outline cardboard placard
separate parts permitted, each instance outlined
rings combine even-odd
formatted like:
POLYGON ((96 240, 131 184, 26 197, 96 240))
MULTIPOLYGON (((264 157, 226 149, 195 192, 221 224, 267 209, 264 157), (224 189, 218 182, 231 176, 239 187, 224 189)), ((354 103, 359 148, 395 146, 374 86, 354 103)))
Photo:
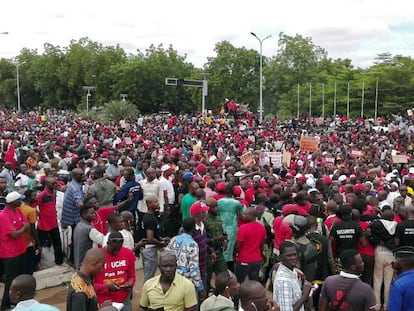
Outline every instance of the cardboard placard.
POLYGON ((284 152, 283 150, 282 159, 282 163, 286 164, 289 169, 290 167, 291 158, 291 154, 290 152, 285 150, 284 152))
POLYGON ((392 158, 392 160, 394 164, 401 163, 408 163, 408 160, 406 155, 393 155, 392 158))
POLYGON ((249 151, 249 152, 244 153, 240 158, 244 166, 248 167, 253 165, 257 163, 256 162, 253 156, 252 152, 249 151))
POLYGON ((307 152, 314 152, 319 150, 319 142, 320 138, 316 136, 317 137, 308 136, 304 136, 302 135, 300 139, 300 151, 307 152))

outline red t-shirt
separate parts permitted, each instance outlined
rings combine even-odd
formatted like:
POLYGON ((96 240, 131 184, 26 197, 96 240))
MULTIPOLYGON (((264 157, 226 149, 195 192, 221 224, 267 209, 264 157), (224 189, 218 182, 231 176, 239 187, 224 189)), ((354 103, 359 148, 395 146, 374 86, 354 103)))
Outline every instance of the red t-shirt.
POLYGON ((255 195, 256 191, 252 188, 247 188, 249 189, 245 190, 245 199, 248 203, 250 205, 254 200, 255 195))
POLYGON ((19 208, 16 209, 15 212, 10 209, 6 206, 0 213, 0 253, 0 258, 13 258, 21 255, 26 252, 26 245, 24 235, 22 235, 15 239, 11 237, 11 233, 21 229, 24 224, 28 222, 27 218, 24 216, 19 208))
POLYGON ((105 235, 107 234, 107 227, 106 225, 108 217, 111 213, 115 212, 115 207, 109 207, 105 208, 99 208, 96 212, 96 218, 91 223, 94 227, 96 229, 100 232, 105 235))
MULTIPOLYGON (((361 255, 362 254, 370 256, 374 256, 375 252, 373 245, 370 243, 368 239, 367 239, 365 248, 362 247, 361 242, 358 242, 358 251, 361 255)), ((359 221, 358 223, 363 231, 365 231, 370 225, 370 223, 365 221, 359 221)))
POLYGON ((283 216, 280 216, 276 217, 273 224, 274 236, 275 236, 274 243, 274 248, 278 250, 281 243, 286 240, 291 240, 292 238, 292 231, 289 225, 283 223, 283 216))
POLYGON ((264 225, 256 221, 250 222, 243 225, 238 229, 236 239, 237 242, 241 242, 238 255, 235 262, 242 263, 248 263, 257 262, 262 260, 261 245, 266 238, 266 231, 264 225))
POLYGON ((121 303, 130 295, 130 289, 124 289, 114 292, 110 292, 108 288, 108 284, 113 284, 122 285, 129 281, 133 286, 136 280, 135 273, 135 256, 133 252, 122 246, 119 252, 116 256, 113 256, 107 252, 106 248, 103 248, 106 257, 106 261, 104 266, 100 273, 94 278, 94 286, 98 299, 98 303, 101 304, 106 300, 110 300, 121 303))
POLYGON ((53 229, 58 227, 57 215, 56 206, 56 194, 50 192, 46 189, 45 189, 37 195, 37 201, 39 209, 38 229, 45 231, 49 231, 53 229))
POLYGON ((332 226, 336 223, 341 221, 341 219, 334 214, 330 215, 325 219, 324 223, 329 231, 330 229, 331 231, 332 226))

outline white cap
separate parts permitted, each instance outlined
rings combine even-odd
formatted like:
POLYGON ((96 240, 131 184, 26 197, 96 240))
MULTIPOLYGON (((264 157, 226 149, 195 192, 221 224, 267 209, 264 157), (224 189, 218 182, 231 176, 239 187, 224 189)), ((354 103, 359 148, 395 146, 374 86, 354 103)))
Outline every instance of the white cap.
POLYGON ((338 181, 342 183, 343 182, 347 180, 347 176, 346 175, 342 175, 338 177, 338 181))
POLYGON ((10 193, 6 196, 6 203, 11 203, 15 201, 24 199, 25 197, 25 196, 20 194, 16 191, 14 191, 10 193))
POLYGON ((166 171, 170 170, 171 166, 170 168, 170 165, 166 164, 162 166, 161 169, 162 172, 166 172, 166 171))

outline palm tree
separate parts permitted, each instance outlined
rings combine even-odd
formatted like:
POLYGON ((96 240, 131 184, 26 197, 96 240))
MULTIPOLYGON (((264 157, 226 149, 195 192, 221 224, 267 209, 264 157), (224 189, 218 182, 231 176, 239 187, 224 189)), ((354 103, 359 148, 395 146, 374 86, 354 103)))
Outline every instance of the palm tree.
POLYGON ((133 104, 123 100, 115 100, 105 104, 103 108, 103 118, 108 119, 110 119, 118 121, 122 119, 125 119, 130 118, 136 116, 139 112, 138 108, 133 104))

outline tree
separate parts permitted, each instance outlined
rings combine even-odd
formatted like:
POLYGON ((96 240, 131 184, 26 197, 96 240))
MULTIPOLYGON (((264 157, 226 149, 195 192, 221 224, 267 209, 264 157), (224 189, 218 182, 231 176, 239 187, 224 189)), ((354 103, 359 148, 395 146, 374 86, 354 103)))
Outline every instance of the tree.
POLYGON ((214 51, 217 53, 216 57, 209 57, 205 70, 212 74, 209 78, 209 93, 208 98, 210 103, 209 108, 218 109, 221 102, 226 98, 236 99, 240 102, 249 103, 251 110, 257 110, 259 94, 259 62, 260 60, 258 52, 254 50, 248 50, 244 48, 237 48, 227 41, 223 41, 216 44, 214 51))
POLYGON ((104 106, 102 117, 105 119, 114 120, 118 121, 122 119, 126 119, 131 118, 136 116, 139 112, 136 106, 136 105, 133 104, 127 101, 121 100, 113 100, 113 101, 106 103, 104 106))

